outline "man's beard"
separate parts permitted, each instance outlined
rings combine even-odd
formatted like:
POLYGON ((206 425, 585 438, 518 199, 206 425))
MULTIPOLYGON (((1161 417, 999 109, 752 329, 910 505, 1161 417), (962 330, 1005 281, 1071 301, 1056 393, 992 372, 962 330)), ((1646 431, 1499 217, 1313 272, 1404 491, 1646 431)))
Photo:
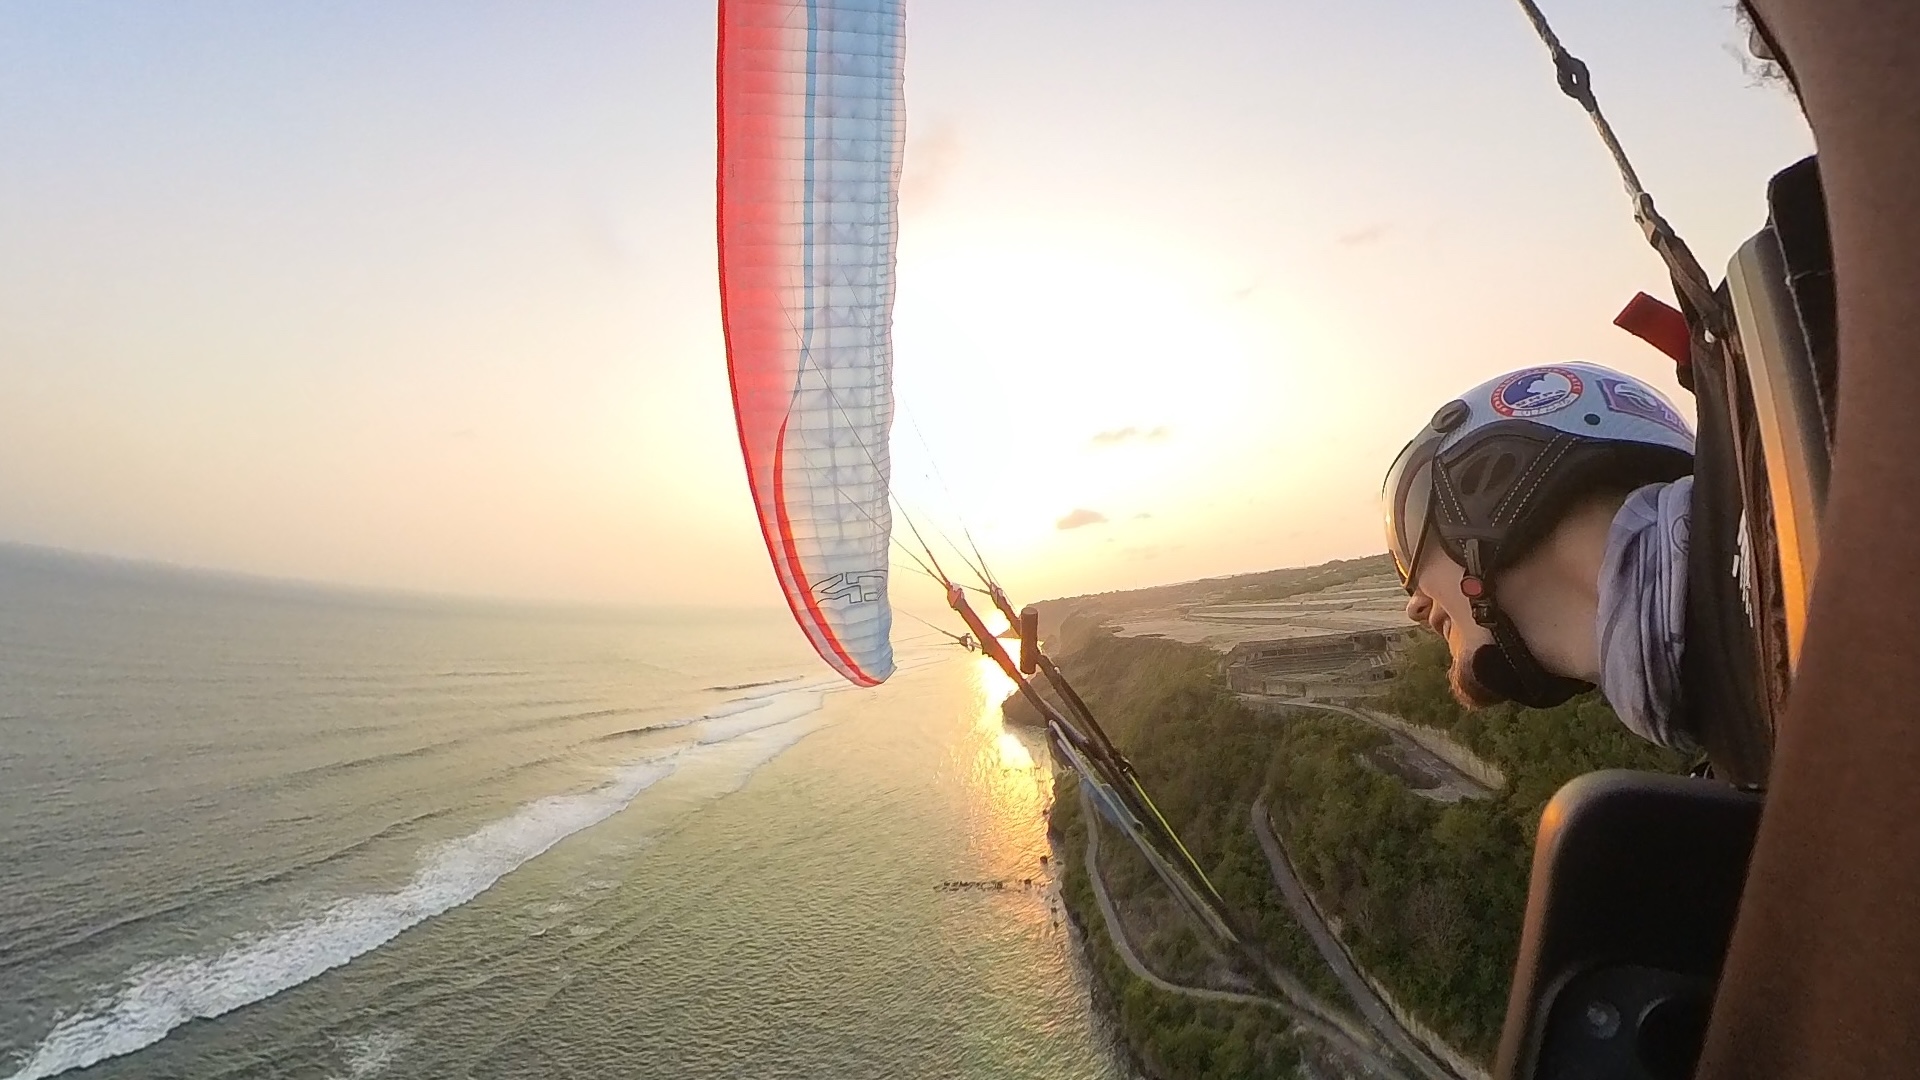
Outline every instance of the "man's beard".
POLYGON ((1505 698, 1489 689, 1476 678, 1472 670, 1473 651, 1453 647, 1449 672, 1450 689, 1457 702, 1468 709, 1481 708, 1505 702, 1505 698))

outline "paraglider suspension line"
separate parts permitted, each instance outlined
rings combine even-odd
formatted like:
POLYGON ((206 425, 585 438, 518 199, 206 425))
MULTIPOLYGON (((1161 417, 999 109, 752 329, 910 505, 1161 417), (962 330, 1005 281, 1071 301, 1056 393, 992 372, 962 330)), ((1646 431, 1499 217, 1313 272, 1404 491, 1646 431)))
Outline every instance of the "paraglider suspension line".
POLYGON ((1665 262, 1677 293, 1705 329, 1718 337, 1725 338, 1731 325, 1729 312, 1693 253, 1659 213, 1594 96, 1589 67, 1564 47, 1534 0, 1516 0, 1553 59, 1559 88, 1586 112, 1613 159, 1631 201, 1634 216, 1648 242, 1665 262))

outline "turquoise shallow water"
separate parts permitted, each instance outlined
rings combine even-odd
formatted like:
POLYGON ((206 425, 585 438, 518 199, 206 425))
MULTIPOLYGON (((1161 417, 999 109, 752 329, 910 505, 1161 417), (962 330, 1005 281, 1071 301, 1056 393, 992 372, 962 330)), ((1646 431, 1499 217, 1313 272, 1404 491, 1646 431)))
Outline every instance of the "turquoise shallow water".
POLYGON ((1124 1075, 1096 1026, 1041 860, 1050 788, 1039 743, 999 726, 1000 681, 982 662, 931 643, 902 643, 902 671, 883 688, 853 691, 826 674, 782 614, 557 611, 334 594, 0 550, 0 1077, 856 1077, 1105 1078, 1124 1075), (940 890, 944 881, 1006 880, 1005 890, 940 890))

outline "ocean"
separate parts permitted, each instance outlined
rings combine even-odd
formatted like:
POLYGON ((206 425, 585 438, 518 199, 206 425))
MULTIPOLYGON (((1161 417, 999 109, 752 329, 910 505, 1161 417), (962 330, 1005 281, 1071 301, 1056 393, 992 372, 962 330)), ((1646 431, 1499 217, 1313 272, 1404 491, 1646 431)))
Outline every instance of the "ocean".
POLYGON ((1040 740, 1002 727, 997 706, 1008 685, 983 660, 932 640, 901 642, 901 671, 883 687, 861 691, 836 681, 781 612, 552 609, 328 591, 0 547, 0 1078, 209 1078, 1007 1078, 1118 1080, 1127 1074, 1100 1025, 1044 859, 1051 785, 1040 740))

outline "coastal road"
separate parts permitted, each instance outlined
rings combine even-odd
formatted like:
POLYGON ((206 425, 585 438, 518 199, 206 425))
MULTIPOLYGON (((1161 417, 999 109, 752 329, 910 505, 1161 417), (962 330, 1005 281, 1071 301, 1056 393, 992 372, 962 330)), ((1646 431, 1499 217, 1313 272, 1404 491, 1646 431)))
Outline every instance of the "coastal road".
POLYGON ((1273 880, 1296 917, 1369 1024, 1386 1039, 1392 1048, 1429 1080, 1459 1080, 1455 1073, 1438 1061, 1402 1024, 1362 975, 1347 952, 1311 902, 1286 853, 1274 833, 1263 796, 1252 805, 1251 824, 1266 855, 1273 880))
POLYGON ((1364 1035, 1350 1031, 1346 1026, 1322 1017, 1319 1012, 1332 1013, 1325 1005, 1305 994, 1304 986, 1298 991, 1317 1007, 1311 1011, 1289 1001, 1257 995, 1181 985, 1166 980, 1146 966, 1129 942, 1116 907, 1107 891, 1099 869, 1099 847, 1100 819, 1083 787, 1080 793, 1082 812, 1087 827, 1086 870, 1110 938, 1126 965, 1137 977, 1164 991, 1202 999, 1272 1008, 1284 1014, 1298 1026, 1314 1034, 1374 1076, 1398 1080, 1408 1080, 1392 1060, 1378 1051, 1364 1035))

